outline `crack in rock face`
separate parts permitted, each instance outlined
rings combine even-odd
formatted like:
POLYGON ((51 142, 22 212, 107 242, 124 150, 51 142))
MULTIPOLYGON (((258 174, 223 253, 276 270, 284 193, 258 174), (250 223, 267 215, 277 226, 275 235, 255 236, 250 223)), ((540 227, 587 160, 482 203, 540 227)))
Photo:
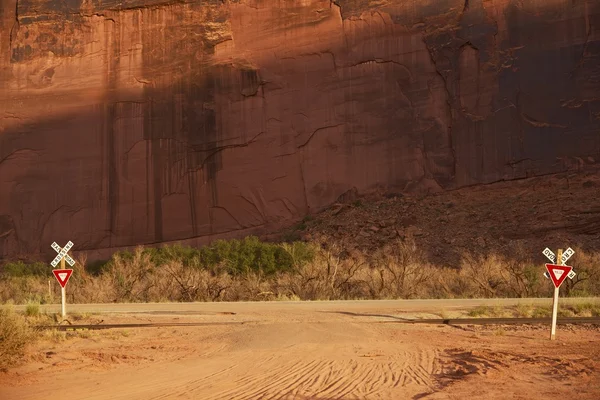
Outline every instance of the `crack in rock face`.
POLYGON ((394 1, 314 0, 279 3, 241 1, 154 0, 102 1, 78 0, 63 2, 6 0, 0 6, 0 259, 22 254, 51 255, 50 242, 77 239, 78 250, 99 250, 167 241, 201 244, 216 238, 267 232, 327 207, 351 189, 362 195, 377 188, 394 191, 437 192, 467 186, 561 172, 572 168, 562 158, 600 159, 600 120, 600 40, 594 29, 600 18, 600 3, 558 0, 550 4, 503 1, 491 5, 481 0, 447 0, 434 3, 394 1))

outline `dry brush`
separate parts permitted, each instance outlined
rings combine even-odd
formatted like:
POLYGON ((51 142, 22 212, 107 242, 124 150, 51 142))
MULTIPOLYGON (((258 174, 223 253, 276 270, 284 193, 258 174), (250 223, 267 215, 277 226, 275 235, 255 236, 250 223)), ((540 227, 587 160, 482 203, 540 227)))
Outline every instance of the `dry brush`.
MULTIPOLYGON (((409 239, 399 240, 371 253, 349 252, 337 245, 324 247, 308 243, 262 244, 253 239, 232 244, 218 244, 208 252, 191 248, 173 247, 162 250, 138 248, 132 253, 118 253, 98 272, 92 274, 86 266, 86 257, 79 257, 67 290, 69 303, 193 301, 252 301, 293 299, 304 300, 510 297, 546 297, 551 295, 552 289, 550 282, 543 277, 543 264, 534 264, 522 249, 511 257, 494 254, 482 255, 464 254, 460 265, 455 268, 437 267, 427 262, 425 254, 409 239)), ((0 281, 0 301, 12 300, 20 304, 33 301, 47 303, 60 301, 58 286, 53 280, 48 290, 48 276, 33 275, 13 276, 3 274, 0 281)), ((565 296, 600 296, 600 253, 587 253, 578 247, 572 262, 578 266, 576 279, 565 284, 565 296)))

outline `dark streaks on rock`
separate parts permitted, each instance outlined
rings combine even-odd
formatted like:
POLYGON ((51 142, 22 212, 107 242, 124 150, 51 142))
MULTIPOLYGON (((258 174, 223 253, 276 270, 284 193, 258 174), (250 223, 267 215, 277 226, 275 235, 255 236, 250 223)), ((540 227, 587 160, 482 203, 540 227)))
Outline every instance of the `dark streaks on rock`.
POLYGON ((344 125, 345 124, 341 123, 339 124, 326 126, 315 129, 309 136, 306 141, 305 141, 296 147, 300 149, 308 145, 315 135, 318 132, 326 130, 331 129, 337 128, 344 125))
POLYGON ((265 132, 260 132, 248 141, 243 143, 234 144, 218 146, 212 149, 208 155, 204 158, 200 165, 200 168, 204 168, 208 163, 212 159, 218 154, 225 150, 237 148, 246 147, 253 143, 257 140, 259 136, 265 132))
POLYGON ((11 50, 13 47, 13 42, 15 41, 17 33, 19 29, 19 5, 18 0, 14 0, 15 4, 15 18, 14 23, 11 28, 9 38, 10 36, 9 47, 11 50))
POLYGON ((106 166, 108 170, 107 176, 108 184, 107 204, 108 208, 109 223, 108 228, 109 232, 114 232, 117 222, 117 216, 119 200, 119 187, 118 183, 119 175, 117 169, 115 145, 115 139, 114 124, 116 116, 115 108, 116 104, 108 104, 106 115, 106 134, 107 164, 106 166))

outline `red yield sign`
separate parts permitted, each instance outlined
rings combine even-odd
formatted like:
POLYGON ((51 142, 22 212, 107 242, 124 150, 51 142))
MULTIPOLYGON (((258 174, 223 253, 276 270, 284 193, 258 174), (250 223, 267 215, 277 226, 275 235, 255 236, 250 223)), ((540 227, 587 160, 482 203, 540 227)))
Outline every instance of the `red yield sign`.
POLYGON ((548 271, 550 277, 553 282, 555 287, 559 288, 564 281, 572 270, 572 266, 566 266, 550 264, 545 264, 548 271))
POLYGON ((72 275, 73 269, 56 269, 52 271, 57 280, 63 289, 66 285, 71 275, 72 275))

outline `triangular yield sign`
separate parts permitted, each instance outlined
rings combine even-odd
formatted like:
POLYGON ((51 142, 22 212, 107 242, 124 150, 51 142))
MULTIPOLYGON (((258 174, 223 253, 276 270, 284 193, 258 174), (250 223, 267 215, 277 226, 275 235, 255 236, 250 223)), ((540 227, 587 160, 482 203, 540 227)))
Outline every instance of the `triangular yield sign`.
POLYGON ((572 268, 571 266, 565 266, 549 264, 545 264, 546 267, 549 273, 550 277, 553 282, 555 287, 558 289, 567 277, 570 272, 571 272, 572 268))
POLYGON ((72 269, 57 269, 52 271, 57 280, 61 286, 61 287, 65 287, 73 271, 72 269))

